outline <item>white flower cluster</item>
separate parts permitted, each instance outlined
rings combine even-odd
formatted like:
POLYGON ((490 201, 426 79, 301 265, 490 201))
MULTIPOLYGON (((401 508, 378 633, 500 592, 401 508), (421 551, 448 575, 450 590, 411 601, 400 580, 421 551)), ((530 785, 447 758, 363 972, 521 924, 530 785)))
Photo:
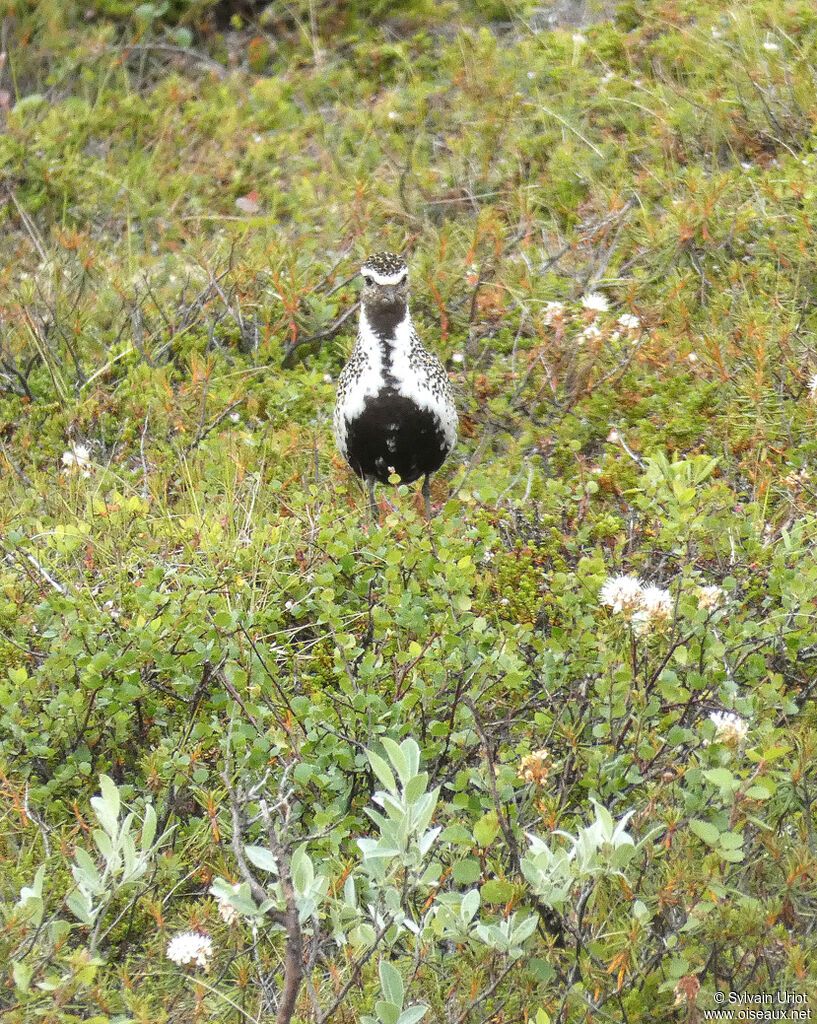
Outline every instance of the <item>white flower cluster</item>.
POLYGON ((609 306, 608 300, 602 293, 589 293, 581 298, 581 304, 583 308, 596 312, 604 312, 608 310, 609 306))
POLYGON ((606 580, 600 591, 600 600, 603 605, 610 607, 615 614, 623 614, 632 624, 637 634, 642 635, 652 629, 661 628, 671 620, 674 605, 672 596, 668 590, 654 585, 645 585, 638 578, 626 575, 621 575, 606 580))
POLYGON ((671 620, 673 608, 673 599, 668 590, 654 585, 644 587, 641 594, 640 605, 632 617, 632 621, 637 633, 642 634, 652 628, 663 627, 671 620))
POLYGON ((565 307, 563 303, 556 301, 550 301, 545 304, 545 310, 543 320, 546 325, 551 325, 556 320, 560 320, 564 317, 565 311, 565 307))
POLYGON ((709 718, 715 726, 715 741, 730 745, 740 745, 745 739, 749 729, 749 723, 733 712, 716 712, 710 713, 709 718))
POLYGON ((578 339, 585 341, 595 341, 602 337, 602 332, 595 323, 591 323, 582 330, 578 336, 578 339))
MULTIPOLYGON (((611 608, 614 614, 623 614, 633 624, 637 633, 642 634, 650 629, 666 625, 673 617, 674 601, 668 589, 653 585, 646 585, 636 577, 625 575, 607 578, 602 587, 599 596, 601 604, 611 608)), ((706 585, 697 587, 698 609, 713 611, 723 606, 727 595, 724 589, 716 585, 706 585)), ((618 433, 612 430, 607 441, 618 441, 618 433)))
POLYGON ((633 332, 638 332, 641 328, 641 322, 639 318, 633 314, 629 313, 622 313, 617 320, 617 324, 625 330, 633 332))
MULTIPOLYGON (((582 316, 578 319, 584 326, 577 338, 580 342, 587 340, 594 341, 602 337, 604 332, 597 322, 600 314, 607 312, 611 306, 608 298, 600 292, 589 292, 581 297, 580 302, 582 316)), ((611 342, 621 338, 623 333, 633 339, 641 335, 643 328, 642 322, 638 316, 628 311, 620 314, 615 322, 614 329, 609 335, 611 342)), ((559 301, 547 301, 544 306, 543 323, 547 326, 564 324, 568 321, 577 319, 575 307, 569 307, 559 301)))
POLYGON ((725 591, 720 587, 716 585, 707 585, 699 588, 698 593, 698 608, 713 611, 722 605, 725 598, 725 591))
POLYGON ((179 965, 191 964, 208 969, 208 959, 213 955, 212 941, 207 934, 191 931, 178 934, 169 942, 166 955, 171 960, 179 965))
POLYGON ((632 613, 638 609, 643 591, 643 584, 638 578, 626 575, 621 575, 616 577, 608 578, 603 585, 600 592, 601 603, 611 608, 614 613, 632 613))
POLYGON ((91 473, 91 467, 90 452, 87 446, 72 443, 70 449, 64 452, 61 460, 63 465, 68 469, 72 471, 81 472, 83 477, 90 477, 91 473))
POLYGON ((809 397, 811 401, 817 401, 817 372, 811 376, 808 385, 809 397))

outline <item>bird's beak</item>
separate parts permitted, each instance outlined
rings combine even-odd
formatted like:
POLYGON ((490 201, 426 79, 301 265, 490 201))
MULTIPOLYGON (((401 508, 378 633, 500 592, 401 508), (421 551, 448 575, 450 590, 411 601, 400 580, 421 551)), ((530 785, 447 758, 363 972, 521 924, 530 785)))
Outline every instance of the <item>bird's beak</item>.
POLYGON ((396 299, 396 288, 393 286, 384 286, 382 291, 384 303, 390 304, 394 304, 396 299))

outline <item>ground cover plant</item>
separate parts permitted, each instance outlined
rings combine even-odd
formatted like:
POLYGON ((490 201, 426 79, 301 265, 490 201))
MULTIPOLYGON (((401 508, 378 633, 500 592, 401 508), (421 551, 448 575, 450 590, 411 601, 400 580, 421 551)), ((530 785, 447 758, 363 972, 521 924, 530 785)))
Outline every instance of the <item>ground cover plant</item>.
POLYGON ((814 686, 817 655, 815 282, 817 13, 809 3, 643 0, 597 11, 587 26, 548 28, 547 11, 526 3, 279 4, 47 2, 7 7, 0 30, 0 592, 0 1019, 10 1022, 417 1022, 698 1021, 736 995, 787 994, 789 1018, 812 1007, 817 986, 814 686), (412 268, 412 311, 425 339, 448 367, 460 409, 460 443, 431 488, 438 515, 427 524, 414 489, 395 486, 376 523, 330 438, 335 379, 353 343, 359 262, 379 248, 403 252, 412 268))

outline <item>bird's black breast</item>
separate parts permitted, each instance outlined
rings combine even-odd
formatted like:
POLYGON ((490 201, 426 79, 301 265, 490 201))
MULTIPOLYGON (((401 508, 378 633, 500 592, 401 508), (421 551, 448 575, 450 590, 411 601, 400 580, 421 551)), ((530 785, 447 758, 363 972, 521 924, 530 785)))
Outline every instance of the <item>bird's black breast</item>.
POLYGON ((449 451, 438 417, 428 410, 420 407, 410 399, 386 386, 375 396, 366 400, 362 413, 348 422, 346 442, 348 462, 356 474, 386 483, 393 469, 405 484, 440 468, 449 451))

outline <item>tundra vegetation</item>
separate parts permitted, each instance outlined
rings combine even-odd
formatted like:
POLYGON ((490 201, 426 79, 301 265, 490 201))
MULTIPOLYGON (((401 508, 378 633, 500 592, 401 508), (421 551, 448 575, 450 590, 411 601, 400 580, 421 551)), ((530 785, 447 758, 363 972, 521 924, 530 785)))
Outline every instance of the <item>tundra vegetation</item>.
POLYGON ((697 1020, 730 992, 810 1000, 817 984, 817 560, 816 159, 817 8, 805 0, 630 0, 585 27, 548 27, 547 12, 531 3, 482 0, 253 3, 13 0, 0 19, 0 798, 0 1017, 5 1024, 247 1022, 376 1024, 697 1020), (438 516, 427 524, 414 487, 386 487, 377 522, 331 440, 332 383, 353 343, 359 262, 378 248, 403 252, 411 263, 413 316, 449 370, 461 413, 461 440, 431 489, 438 516))

